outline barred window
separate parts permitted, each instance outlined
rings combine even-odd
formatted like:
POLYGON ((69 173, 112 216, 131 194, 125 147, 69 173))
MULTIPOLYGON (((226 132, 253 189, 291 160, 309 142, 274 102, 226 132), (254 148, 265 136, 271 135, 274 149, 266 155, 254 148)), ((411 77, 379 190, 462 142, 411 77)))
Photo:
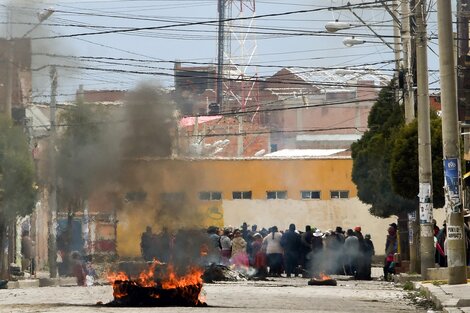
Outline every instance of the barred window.
POLYGON ((232 198, 235 199, 252 199, 252 191, 236 191, 232 192, 232 198))
POLYGON ((222 198, 222 194, 221 192, 211 191, 207 191, 203 192, 199 192, 199 199, 202 200, 209 201, 213 200, 214 201, 221 200, 222 198))
POLYGON ((287 199, 287 191, 266 191, 267 199, 287 199))
POLYGON ((333 199, 344 199, 349 198, 349 191, 337 190, 332 190, 334 191, 330 191, 330 198, 333 199))
POLYGON ((301 191, 301 199, 320 199, 321 193, 320 191, 316 191, 308 190, 306 191, 301 191))

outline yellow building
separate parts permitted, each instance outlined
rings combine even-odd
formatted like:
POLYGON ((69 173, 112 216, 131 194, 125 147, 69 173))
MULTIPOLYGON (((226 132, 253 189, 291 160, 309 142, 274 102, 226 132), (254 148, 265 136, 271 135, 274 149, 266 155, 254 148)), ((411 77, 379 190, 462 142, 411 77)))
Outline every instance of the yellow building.
POLYGON ((206 226, 213 225, 238 227, 244 222, 268 228, 275 225, 282 229, 286 229, 290 223, 294 223, 302 231, 307 224, 325 231, 342 225, 343 229, 361 226, 364 233, 370 233, 375 244, 377 253, 382 253, 388 224, 395 222, 396 218, 382 219, 371 216, 366 205, 358 200, 355 186, 351 179, 352 161, 351 157, 325 157, 321 158, 294 158, 284 159, 274 158, 230 159, 147 159, 126 161, 120 193, 124 199, 122 207, 118 209, 117 245, 118 253, 121 257, 140 256, 140 236, 147 225, 152 226, 155 233, 165 227, 171 230, 183 227, 206 226))

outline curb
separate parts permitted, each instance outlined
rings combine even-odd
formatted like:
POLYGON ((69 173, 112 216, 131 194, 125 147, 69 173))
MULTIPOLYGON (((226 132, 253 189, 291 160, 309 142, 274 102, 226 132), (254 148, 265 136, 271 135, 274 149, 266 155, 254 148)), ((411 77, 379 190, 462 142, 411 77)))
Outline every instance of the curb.
POLYGON ((41 287, 60 286, 77 286, 76 277, 62 277, 60 278, 46 278, 32 279, 13 281, 9 281, 6 286, 6 289, 12 289, 35 288, 41 287))
POLYGON ((446 313, 456 313, 469 312, 466 310, 464 311, 461 307, 466 307, 469 303, 468 299, 464 299, 454 298, 449 294, 444 291, 441 287, 428 283, 415 282, 413 285, 415 290, 419 290, 423 292, 428 299, 432 301, 435 305, 437 309, 441 310, 446 313))

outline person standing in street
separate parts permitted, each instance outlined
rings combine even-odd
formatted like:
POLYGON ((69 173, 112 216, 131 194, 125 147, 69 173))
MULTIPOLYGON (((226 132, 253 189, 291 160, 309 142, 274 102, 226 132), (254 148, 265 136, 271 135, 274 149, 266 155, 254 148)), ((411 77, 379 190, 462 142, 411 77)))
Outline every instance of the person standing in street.
POLYGON ((390 275, 390 274, 394 274, 394 265, 393 267, 394 254, 397 253, 398 244, 397 239, 397 229, 391 224, 389 228, 388 229, 388 234, 386 238, 385 254, 384 269, 383 267, 384 276, 384 280, 388 280, 390 275))
POLYGON ((354 234, 353 229, 347 229, 347 236, 345 240, 344 246, 346 259, 346 275, 356 276, 357 272, 357 266, 358 262, 357 262, 359 250, 360 249, 359 240, 354 234))
POLYGON ((301 245, 300 254, 301 252, 300 260, 302 269, 305 271, 307 270, 307 257, 311 251, 312 247, 312 241, 313 233, 309 224, 305 228, 305 232, 301 234, 301 245))
POLYGON ((232 255, 231 260, 235 267, 242 269, 244 268, 248 268, 249 265, 247 251, 247 242, 243 239, 241 231, 237 229, 237 230, 234 231, 234 237, 232 241, 232 255))
POLYGON ((368 280, 372 280, 371 276, 372 258, 375 254, 375 251, 373 243, 371 239, 371 235, 370 234, 366 234, 364 238, 364 274, 363 279, 368 280))
POLYGON ((297 277, 296 269, 298 264, 300 251, 301 243, 300 235, 296 232, 296 228, 295 224, 290 224, 289 230, 282 235, 281 240, 281 246, 283 247, 284 251, 285 269, 287 277, 291 277, 291 274, 295 274, 297 277))
POLYGON ((282 235, 278 230, 277 226, 273 226, 270 233, 264 238, 263 242, 266 246, 266 251, 269 269, 269 274, 272 276, 280 276, 282 272, 283 266, 283 250, 281 245, 281 241, 282 235))
POLYGON ((21 244, 22 266, 22 271, 26 271, 33 275, 35 271, 34 266, 34 243, 31 238, 29 234, 29 231, 23 231, 22 235, 21 244))
POLYGON ((232 254, 232 241, 230 238, 230 229, 226 228, 225 228, 221 237, 220 237, 221 257, 221 263, 224 265, 229 265, 231 256, 232 254))

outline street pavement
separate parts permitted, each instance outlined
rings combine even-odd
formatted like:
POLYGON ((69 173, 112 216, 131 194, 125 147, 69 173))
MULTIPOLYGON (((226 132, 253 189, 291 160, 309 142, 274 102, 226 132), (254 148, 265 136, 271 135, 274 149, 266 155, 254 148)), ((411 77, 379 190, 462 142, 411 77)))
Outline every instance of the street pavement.
POLYGON ((460 312, 470 313, 470 283, 455 285, 414 282, 415 289, 422 290, 431 301, 435 304, 436 308, 440 309, 444 312, 449 313, 462 313, 460 312))
MULTIPOLYGON (((459 285, 450 285, 437 281, 433 283, 427 282, 413 282, 414 291, 405 291, 402 284, 381 281, 379 277, 381 272, 381 268, 373 268, 374 281, 355 281, 345 277, 338 277, 338 286, 308 286, 305 278, 271 278, 265 281, 244 281, 213 284, 204 284, 204 294, 209 307, 205 308, 159 308, 158 312, 192 312, 196 310, 203 312, 211 311, 232 312, 283 312, 287 311, 304 312, 427 312, 470 313, 470 283, 459 285)), ((135 311, 140 313, 155 312, 149 308, 113 308, 97 305, 112 301, 112 287, 108 285, 85 287, 77 287, 73 278, 50 279, 44 274, 36 279, 31 279, 9 284, 9 289, 0 290, 0 312, 107 312, 130 312, 135 311)))
POLYGON ((423 313, 430 312, 431 303, 416 291, 405 291, 401 285, 380 280, 364 281, 355 281, 348 277, 338 277, 338 286, 309 286, 307 278, 293 278, 279 277, 261 281, 243 281, 208 284, 204 284, 204 294, 208 307, 194 308, 176 307, 154 308, 121 308, 99 305, 113 300, 112 287, 108 285, 87 287, 69 286, 55 286, 36 288, 28 288, 6 289, 0 290, 0 312, 19 313, 42 312, 46 313, 69 312, 87 313, 92 312, 129 312, 148 313, 157 311, 161 313, 202 312, 232 313, 239 312, 269 313, 294 312, 298 313, 317 312, 355 312, 359 313, 394 312, 416 312, 423 313))

